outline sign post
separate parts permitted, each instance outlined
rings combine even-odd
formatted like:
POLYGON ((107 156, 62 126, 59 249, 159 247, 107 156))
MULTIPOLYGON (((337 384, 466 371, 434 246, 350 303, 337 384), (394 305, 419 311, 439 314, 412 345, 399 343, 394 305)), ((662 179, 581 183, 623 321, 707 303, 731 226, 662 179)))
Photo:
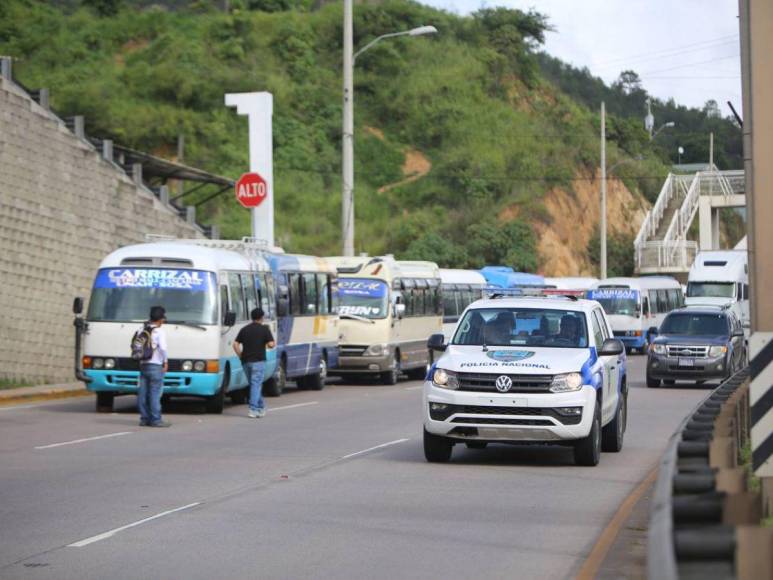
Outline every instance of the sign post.
POLYGON ((251 208, 252 237, 266 242, 268 246, 274 246, 274 203, 272 131, 273 97, 271 93, 265 92, 225 94, 225 105, 231 107, 236 107, 237 113, 248 117, 249 129, 250 173, 243 175, 237 184, 236 191, 237 199, 246 207, 251 208), (243 184, 243 198, 239 194, 239 183, 248 178, 243 184))

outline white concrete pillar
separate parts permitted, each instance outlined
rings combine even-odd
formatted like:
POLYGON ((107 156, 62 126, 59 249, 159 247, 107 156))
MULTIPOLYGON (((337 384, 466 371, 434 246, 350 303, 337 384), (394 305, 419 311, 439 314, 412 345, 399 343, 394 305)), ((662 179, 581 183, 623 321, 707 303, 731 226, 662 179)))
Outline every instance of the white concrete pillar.
POLYGON ((711 197, 703 196, 699 198, 699 247, 701 251, 704 251, 713 249, 713 227, 711 197))

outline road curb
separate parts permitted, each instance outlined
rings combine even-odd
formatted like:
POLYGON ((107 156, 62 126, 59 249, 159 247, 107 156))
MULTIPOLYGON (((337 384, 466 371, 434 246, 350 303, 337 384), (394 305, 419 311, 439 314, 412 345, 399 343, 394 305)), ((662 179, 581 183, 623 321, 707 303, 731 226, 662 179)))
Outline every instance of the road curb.
POLYGON ((93 394, 84 388, 81 389, 51 389, 50 391, 40 392, 15 394, 5 397, 0 397, 0 407, 11 406, 15 404, 50 400, 81 397, 93 394))

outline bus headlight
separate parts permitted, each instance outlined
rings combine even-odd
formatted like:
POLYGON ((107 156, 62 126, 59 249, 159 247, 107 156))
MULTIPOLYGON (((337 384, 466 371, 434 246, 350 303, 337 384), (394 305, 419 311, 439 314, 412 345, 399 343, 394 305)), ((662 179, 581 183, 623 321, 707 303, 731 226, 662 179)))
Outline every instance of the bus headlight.
POLYGON ((433 372, 432 382, 434 386, 447 389, 458 389, 459 387, 458 378, 455 372, 445 370, 445 369, 438 368, 433 372))
POLYGON ((561 374, 554 376, 551 386, 549 390, 554 393, 560 393, 577 391, 582 388, 582 376, 578 373, 568 373, 566 374, 561 374))
POLYGON ((387 344, 372 344, 364 351, 363 356, 383 356, 388 354, 389 348, 387 344))
POLYGON ((722 356, 727 352, 727 346, 722 345, 720 346, 711 346, 709 350, 709 357, 715 358, 722 356))
POLYGON ((196 361, 193 365, 193 369, 198 372, 202 372, 206 369, 206 365, 205 361, 196 361))
POLYGON ((107 358, 104 362, 104 368, 109 370, 110 369, 114 369, 116 364, 116 363, 115 359, 111 358, 107 358))
POLYGON ((104 368, 104 359, 100 358, 94 358, 92 361, 92 368, 95 369, 100 369, 104 368))
POLYGON ((187 360, 182 362, 181 366, 181 370, 184 372, 190 372, 193 368, 193 362, 189 360, 187 360))

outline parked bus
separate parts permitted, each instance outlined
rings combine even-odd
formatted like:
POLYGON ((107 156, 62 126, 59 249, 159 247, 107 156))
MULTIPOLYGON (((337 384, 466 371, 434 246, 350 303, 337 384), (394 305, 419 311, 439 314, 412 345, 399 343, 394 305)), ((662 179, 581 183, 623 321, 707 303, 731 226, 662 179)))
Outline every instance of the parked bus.
POLYGON ((711 305, 728 306, 747 330, 750 322, 749 313, 748 258, 747 250, 742 249, 734 250, 708 251, 699 252, 689 271, 686 298, 686 305, 711 305))
POLYGON ((616 338, 621 339, 628 350, 638 349, 645 353, 651 340, 649 329, 654 326, 658 328, 668 312, 684 305, 684 297, 682 287, 677 280, 670 277, 657 276, 634 278, 610 278, 598 281, 587 293, 587 297, 600 303, 608 316, 616 338))
POLYGON ((479 272, 474 270, 450 269, 440 269, 441 290, 443 305, 443 333, 446 338, 446 342, 449 342, 460 316, 469 304, 482 298, 487 284, 485 277, 479 272))
POLYGON ((578 291, 588 291, 594 284, 598 283, 599 279, 590 277, 554 277, 552 278, 544 278, 544 283, 546 287, 559 290, 578 291))
MULTIPOLYGON (((238 332, 248 321, 250 311, 260 304, 266 313, 265 321, 276 334, 277 328, 273 278, 267 260, 258 254, 250 255, 237 243, 212 247, 180 241, 167 241, 128 246, 112 252, 101 263, 94 282, 85 320, 76 318, 76 375, 96 395, 97 411, 108 412, 112 410, 115 395, 137 393, 139 378, 139 363, 129 356, 131 338, 147 318, 151 306, 160 305, 166 308, 169 370, 164 377, 164 396, 196 396, 205 398, 207 411, 221 414, 227 393, 237 402, 243 402, 247 395, 247 378, 232 348, 232 343, 238 332)), ((267 352, 266 382, 271 391, 276 364, 275 350, 267 352)), ((82 300, 76 299, 75 314, 80 315, 82 300)))
POLYGON ((344 257, 328 258, 336 265, 338 274, 340 328, 339 365, 334 374, 364 374, 377 375, 384 384, 395 384, 402 372, 415 379, 423 379, 431 362, 431 355, 426 345, 429 336, 442 331, 442 305, 439 270, 436 264, 429 262, 396 261, 391 256, 381 257, 344 257))
POLYGON ((290 379, 294 379, 300 389, 322 390, 330 367, 338 365, 338 346, 337 281, 335 267, 323 258, 293 254, 267 253, 267 257, 277 286, 277 348, 276 353, 278 364, 276 381, 270 383, 267 394, 279 396, 290 379))
POLYGON ((525 290, 527 294, 531 293, 535 290, 540 290, 545 288, 545 280, 543 276, 535 274, 514 271, 511 267, 499 266, 486 266, 479 271, 487 281, 487 294, 502 293, 517 295, 521 293, 520 291, 525 290))

